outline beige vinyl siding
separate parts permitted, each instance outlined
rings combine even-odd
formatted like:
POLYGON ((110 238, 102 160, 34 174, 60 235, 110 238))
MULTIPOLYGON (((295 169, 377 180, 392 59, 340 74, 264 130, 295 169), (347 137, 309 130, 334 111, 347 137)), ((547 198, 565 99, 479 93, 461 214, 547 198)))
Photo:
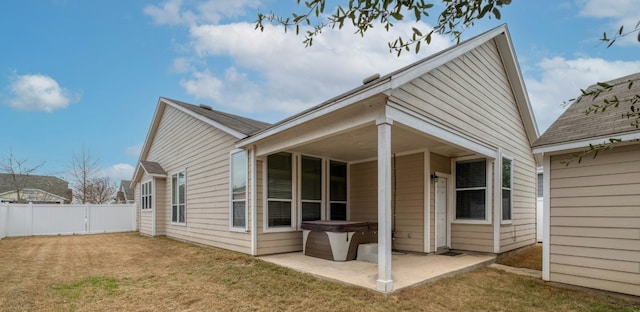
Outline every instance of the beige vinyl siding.
POLYGON ((464 224, 459 224, 453 223, 451 226, 451 248, 456 249, 473 251, 484 252, 493 252, 493 229, 492 225, 464 224))
MULTIPOLYGON (((443 172, 441 173, 451 174, 451 159, 448 157, 433 153, 430 153, 430 173, 429 177, 437 172, 443 172)), ((430 222, 429 228, 430 234, 430 251, 436 252, 437 247, 435 245, 436 234, 435 231, 435 213, 436 209, 435 196, 435 187, 436 187, 435 183, 431 183, 430 190, 430 202, 429 206, 430 222)))
POLYGON ((395 172, 393 175, 395 179, 392 192, 392 200, 395 205, 394 217, 395 219, 394 239, 393 248, 398 250, 420 252, 424 252, 424 186, 425 181, 424 170, 424 153, 420 153, 410 155, 397 157, 395 160, 395 172))
POLYGON ((271 233, 264 231, 264 212, 265 204, 264 195, 265 197, 264 189, 266 186, 264 183, 264 161, 257 161, 257 201, 257 255, 262 255, 282 253, 301 251, 302 249, 302 231, 295 231, 271 233))
POLYGON ((230 153, 234 148, 235 138, 168 105, 162 116, 146 160, 158 162, 168 174, 164 189, 165 195, 163 204, 166 208, 166 213, 163 213, 165 235, 182 240, 248 253, 250 252, 250 235, 246 233, 232 232, 229 228, 229 165, 230 153), (186 169, 186 225, 171 224, 171 174, 186 169))
POLYGON ((155 178, 153 183, 155 188, 154 191, 155 200, 156 218, 156 235, 166 235, 166 228, 171 219, 170 211, 169 206, 171 198, 167 199, 167 180, 163 178, 155 178))
MULTIPOLYGON (((535 242, 535 200, 536 166, 514 97, 495 42, 492 40, 412 81, 393 91, 390 97, 392 101, 408 108, 419 114, 451 128, 488 145, 501 148, 502 152, 514 160, 513 183, 513 224, 501 226, 501 253, 506 251, 535 242)), ((476 246, 477 241, 466 241, 463 237, 469 234, 461 234, 456 237, 457 246, 476 246)), ((455 231, 470 228, 465 225, 453 225, 452 230, 452 237, 455 231)), ((488 246, 492 246, 493 242, 483 241, 480 249, 489 250, 488 246)), ((500 211, 500 207, 494 207, 493 212, 500 211)), ((480 226, 470 226, 475 229, 480 226)))
POLYGON ((573 162, 567 166, 562 161, 571 158, 571 154, 551 156, 550 184, 550 280, 570 284, 635 295, 640 295, 640 144, 628 146, 621 146, 599 154, 596 159, 585 157, 581 163, 573 162))
POLYGON ((378 207, 377 188, 377 161, 367 161, 369 162, 358 163, 350 165, 349 171, 350 175, 349 190, 349 198, 350 220, 359 221, 372 221, 377 222, 378 218, 377 205, 378 207))
MULTIPOLYGON (((391 216, 395 218, 394 241, 393 248, 406 251, 424 252, 424 241, 425 237, 424 230, 424 153, 418 153, 410 155, 397 157, 395 161, 396 165, 396 171, 394 175, 397 180, 395 207, 395 212, 391 216)), ((350 165, 350 190, 349 194, 350 220, 361 221, 372 221, 377 222, 378 218, 377 211, 377 160, 350 165)))

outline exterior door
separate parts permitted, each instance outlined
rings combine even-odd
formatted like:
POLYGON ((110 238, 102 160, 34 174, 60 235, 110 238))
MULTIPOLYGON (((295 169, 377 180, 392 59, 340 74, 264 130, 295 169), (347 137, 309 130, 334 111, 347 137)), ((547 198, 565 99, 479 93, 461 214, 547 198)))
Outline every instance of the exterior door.
POLYGON ((436 196, 435 200, 436 208, 436 248, 446 248, 448 245, 447 237, 448 223, 447 217, 448 195, 448 178, 444 177, 438 177, 436 184, 436 196))

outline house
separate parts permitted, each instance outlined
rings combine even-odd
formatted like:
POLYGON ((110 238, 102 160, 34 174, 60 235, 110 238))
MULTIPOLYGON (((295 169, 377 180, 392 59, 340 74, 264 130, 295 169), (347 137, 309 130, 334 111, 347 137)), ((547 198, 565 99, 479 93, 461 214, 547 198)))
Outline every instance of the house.
POLYGON ((507 27, 501 26, 387 75, 369 77, 361 86, 272 125, 214 110, 205 105, 196 106, 160 97, 132 182, 140 215, 140 232, 147 235, 164 235, 178 239, 258 255, 301 251, 303 247, 302 221, 310 220, 342 220, 378 222, 378 289, 386 293, 394 288, 391 273, 391 249, 422 253, 454 249, 493 253, 501 253, 535 243, 536 232, 536 162, 530 148, 538 134, 507 27))
POLYGON ((130 187, 131 185, 131 180, 121 180, 120 185, 116 194, 115 204, 128 204, 133 203, 135 202, 134 195, 134 190, 130 187))
MULTIPOLYGON (((590 96, 580 96, 533 145, 535 153, 543 155, 544 169, 544 198, 543 279, 553 281, 640 296, 640 141, 640 130, 631 124, 632 120, 621 116, 630 110, 630 100, 640 94, 640 73, 607 82, 613 87, 594 98, 590 96), (586 154, 579 162, 576 156, 591 145, 609 142, 609 138, 619 138, 623 140, 612 149, 598 153, 596 158, 586 154), (621 101, 619 108, 611 108, 603 112, 588 115, 584 112, 592 105, 616 97, 621 101)), ((599 86, 593 85, 587 91, 597 90, 599 86)))
POLYGON ((71 203, 72 197, 72 192, 68 186, 68 182, 59 178, 51 176, 35 175, 24 175, 18 174, 0 173, 0 202, 19 203, 49 204, 53 203, 60 204, 67 204, 71 203))

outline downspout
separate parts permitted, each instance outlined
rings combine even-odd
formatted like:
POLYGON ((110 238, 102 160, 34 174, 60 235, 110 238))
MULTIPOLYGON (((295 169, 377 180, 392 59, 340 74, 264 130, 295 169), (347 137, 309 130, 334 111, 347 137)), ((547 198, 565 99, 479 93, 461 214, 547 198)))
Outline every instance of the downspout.
POLYGON ((251 255, 257 255, 257 198, 256 200, 257 192, 257 173, 255 145, 253 145, 249 150, 250 159, 251 185, 251 227, 250 231, 251 241, 251 255))

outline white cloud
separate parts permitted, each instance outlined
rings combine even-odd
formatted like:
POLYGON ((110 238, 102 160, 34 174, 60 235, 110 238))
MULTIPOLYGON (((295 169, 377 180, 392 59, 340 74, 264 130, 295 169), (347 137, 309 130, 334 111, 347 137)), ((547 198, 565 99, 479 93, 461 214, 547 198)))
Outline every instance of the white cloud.
POLYGON ((562 105, 563 101, 567 101, 580 95, 580 89, 584 89, 597 82, 607 81, 640 71, 640 61, 631 62, 617 61, 610 61, 598 58, 581 58, 568 60, 560 57, 542 59, 535 67, 541 72, 540 79, 525 78, 527 89, 532 106, 541 134, 554 122, 565 109, 562 105))
MULTIPOLYGON (((225 69, 218 76, 206 69, 193 72, 191 78, 182 80, 181 85, 188 93, 200 98, 211 100, 226 108, 248 112, 278 112, 283 116, 302 110, 359 85, 362 79, 375 73, 385 74, 402 67, 452 44, 450 40, 441 36, 434 36, 431 45, 423 48, 420 55, 406 51, 400 58, 390 53, 386 43, 401 34, 411 33, 411 27, 417 25, 413 22, 397 23, 389 33, 381 28, 373 28, 362 38, 348 28, 341 30, 327 30, 319 37, 315 39, 312 47, 307 48, 301 43, 303 37, 285 33, 281 28, 266 26, 264 32, 254 31, 254 25, 249 23, 238 23, 222 25, 203 25, 190 27, 191 42, 195 56, 205 59, 211 57, 231 57, 235 65, 225 69)), ((424 30, 429 29, 428 25, 420 23, 416 26, 424 30)))
MULTIPOLYGON (((581 16, 588 17, 602 18, 610 20, 609 26, 611 27, 611 31, 607 31, 608 37, 612 37, 619 28, 620 26, 624 26, 625 33, 634 29, 640 20, 640 16, 638 14, 640 7, 640 0, 618 0, 614 1, 608 0, 580 0, 576 3, 581 7, 579 13, 581 16)), ((620 39, 619 44, 637 44, 637 33, 620 39)))
POLYGON ((218 24, 223 18, 234 18, 245 14, 247 8, 257 8, 260 2, 256 0, 212 0, 196 2, 192 1, 176 0, 169 0, 161 5, 148 5, 143 9, 144 13, 151 17, 156 24, 167 25, 179 25, 181 24, 190 25, 198 23, 209 23, 218 24))
POLYGON ((39 74, 33 75, 20 75, 14 78, 8 87, 11 95, 7 102, 10 107, 20 110, 31 111, 36 111, 53 112, 54 110, 66 108, 70 103, 78 101, 80 96, 62 88, 54 79, 48 76, 39 74))
POLYGON ((121 180, 129 180, 132 178, 135 168, 129 164, 123 163, 118 163, 106 168, 103 168, 98 175, 108 177, 117 182, 121 180))
POLYGON ((142 150, 143 144, 139 144, 137 145, 131 146, 126 148, 125 150, 125 154, 127 155, 134 156, 138 156, 140 155, 142 150))

